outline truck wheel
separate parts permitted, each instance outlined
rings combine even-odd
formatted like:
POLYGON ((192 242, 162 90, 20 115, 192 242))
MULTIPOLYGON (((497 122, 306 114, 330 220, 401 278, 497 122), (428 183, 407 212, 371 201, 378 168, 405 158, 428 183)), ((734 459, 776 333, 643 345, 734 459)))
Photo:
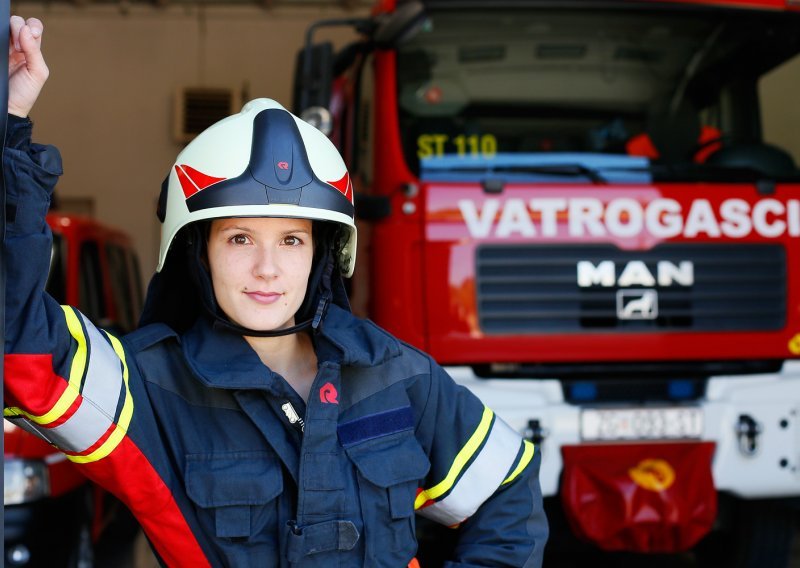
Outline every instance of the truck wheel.
POLYGON ((699 544, 696 551, 699 565, 705 567, 745 568, 787 568, 790 564, 790 557, 796 530, 796 510, 784 500, 776 499, 750 500, 741 500, 735 499, 731 505, 729 522, 723 523, 722 530, 711 534, 699 544))

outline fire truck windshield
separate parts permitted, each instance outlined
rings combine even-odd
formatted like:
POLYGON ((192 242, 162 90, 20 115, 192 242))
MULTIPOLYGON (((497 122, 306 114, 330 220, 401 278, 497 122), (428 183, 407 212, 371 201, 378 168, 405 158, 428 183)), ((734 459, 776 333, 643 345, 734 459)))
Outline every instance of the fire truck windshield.
POLYGON ((768 165, 711 159, 722 147, 762 145, 756 83, 761 75, 800 52, 796 31, 800 15, 717 9, 665 10, 644 9, 611 16, 601 10, 536 10, 432 11, 428 27, 397 49, 397 92, 401 133, 406 160, 414 172, 441 178, 444 171, 512 170, 517 174, 549 174, 541 168, 556 168, 556 176, 588 175, 589 180, 641 183, 641 176, 618 173, 627 170, 668 172, 672 178, 692 179, 703 167, 652 169, 649 164, 710 164, 716 172, 730 166, 764 172, 775 178, 797 174, 791 157, 766 150, 768 165))

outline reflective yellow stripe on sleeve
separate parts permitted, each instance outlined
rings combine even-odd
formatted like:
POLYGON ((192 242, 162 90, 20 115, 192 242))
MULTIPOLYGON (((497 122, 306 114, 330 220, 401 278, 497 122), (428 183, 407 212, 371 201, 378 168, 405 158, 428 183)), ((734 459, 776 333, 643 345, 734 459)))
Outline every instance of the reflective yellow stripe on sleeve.
POLYGON ((450 490, 464 467, 470 460, 485 439, 489 430, 494 414, 492 410, 485 406, 482 418, 477 428, 465 445, 460 451, 456 457, 446 477, 439 483, 431 488, 422 491, 418 494, 414 505, 417 510, 428 501, 439 497, 450 490))
POLYGON ((535 452, 535 447, 533 443, 527 440, 523 440, 524 448, 523 453, 517 465, 509 476, 501 483, 504 485, 513 481, 527 466, 531 461, 535 452))
POLYGON ((70 367, 68 385, 55 404, 47 413, 37 416, 15 407, 4 409, 4 416, 23 416, 37 425, 45 426, 61 418, 64 414, 75 402, 80 392, 81 383, 86 370, 87 356, 87 344, 83 329, 77 315, 70 306, 61 306, 64 313, 68 329, 77 345, 70 367))
POLYGON ((108 456, 120 443, 126 434, 132 418, 134 406, 129 385, 129 374, 123 347, 116 337, 107 332, 104 332, 108 338, 112 346, 114 351, 119 358, 123 368, 123 378, 125 389, 125 400, 118 420, 113 431, 106 441, 95 450, 89 454, 85 455, 66 455, 69 460, 76 463, 85 463, 94 462, 108 456))
POLYGON ((434 501, 422 504, 418 511, 420 515, 446 526, 453 527, 473 515, 483 503, 493 495, 507 477, 509 472, 516 469, 515 465, 520 459, 520 450, 521 436, 498 417, 494 418, 484 443, 447 494, 434 501))

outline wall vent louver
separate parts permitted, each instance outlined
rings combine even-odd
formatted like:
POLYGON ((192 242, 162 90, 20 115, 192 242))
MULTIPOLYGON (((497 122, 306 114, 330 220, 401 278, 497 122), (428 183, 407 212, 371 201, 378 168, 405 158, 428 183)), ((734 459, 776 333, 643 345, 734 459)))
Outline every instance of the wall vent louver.
POLYGON ((175 124, 174 133, 176 141, 180 143, 188 143, 205 129, 221 119, 239 111, 241 107, 240 97, 234 89, 228 88, 193 87, 182 87, 177 92, 175 102, 175 124))

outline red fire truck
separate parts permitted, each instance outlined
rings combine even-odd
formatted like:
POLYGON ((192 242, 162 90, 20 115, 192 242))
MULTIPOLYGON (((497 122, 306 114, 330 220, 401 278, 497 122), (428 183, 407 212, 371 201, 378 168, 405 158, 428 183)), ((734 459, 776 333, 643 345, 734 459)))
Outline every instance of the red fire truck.
POLYGON ((369 18, 325 21, 313 25, 298 60, 294 109, 330 135, 344 154, 357 184, 356 206, 364 239, 352 292, 354 303, 382 326, 434 356, 501 415, 535 441, 543 454, 541 482, 557 544, 561 519, 578 538, 604 549, 654 553, 694 550, 723 566, 786 566, 792 539, 796 497, 800 496, 800 206, 800 174, 789 152, 763 140, 759 102, 760 78, 800 54, 800 3, 791 0, 569 1, 382 0, 369 18), (321 27, 353 25, 362 38, 334 54, 330 44, 312 38, 321 27))

